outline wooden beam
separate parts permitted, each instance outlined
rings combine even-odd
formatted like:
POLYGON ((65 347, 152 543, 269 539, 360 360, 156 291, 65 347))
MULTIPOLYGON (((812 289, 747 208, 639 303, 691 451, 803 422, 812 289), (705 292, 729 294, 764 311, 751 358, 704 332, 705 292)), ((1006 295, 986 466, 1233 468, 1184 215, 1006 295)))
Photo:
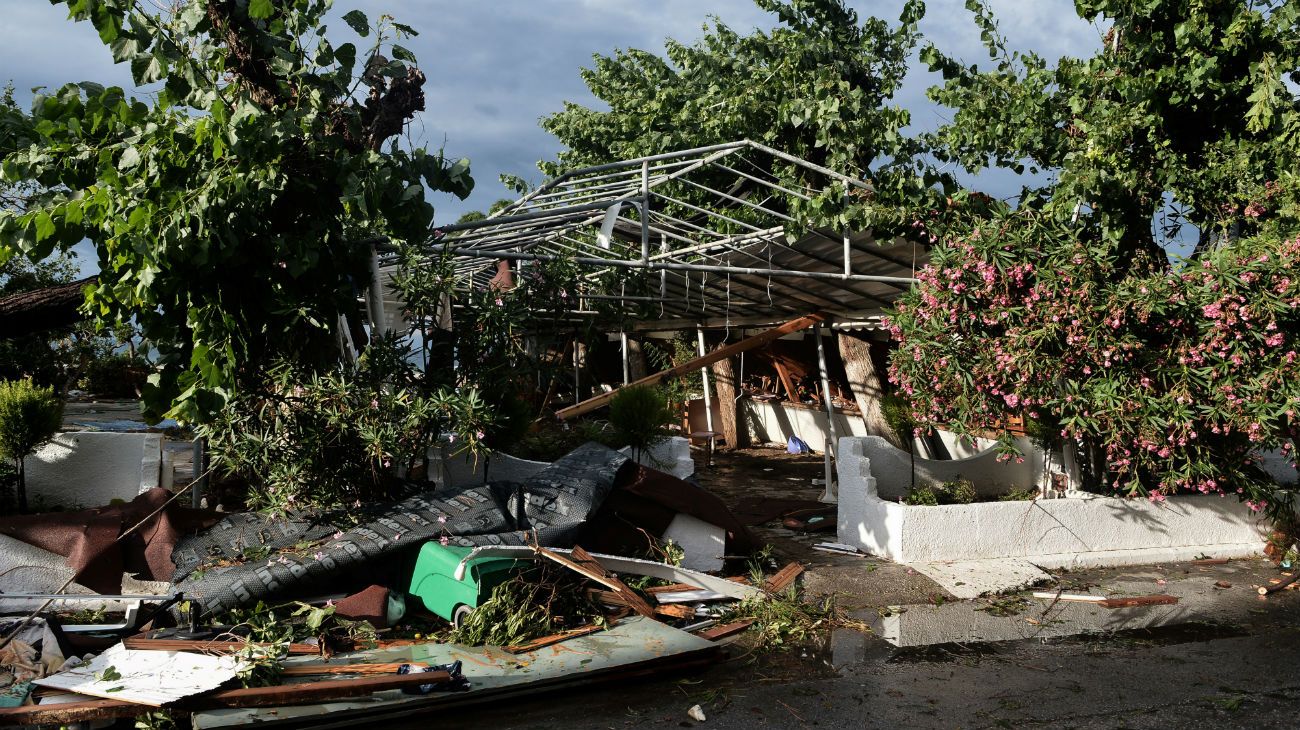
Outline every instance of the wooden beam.
MULTIPOLYGON (((679 365, 630 383, 628 387, 642 385, 657 385, 671 378, 680 376, 708 366, 714 363, 768 343, 786 335, 808 328, 825 319, 823 314, 817 312, 792 320, 753 336, 723 347, 679 365)), ((557 417, 564 420, 585 414, 607 405, 620 389, 610 391, 556 412, 557 417)))
MULTIPOLYGON (((209 694, 183 698, 167 708, 184 711, 225 708, 280 706, 315 703, 369 695, 375 692, 449 682, 451 678, 445 670, 402 675, 393 674, 369 676, 355 679, 332 680, 260 687, 218 690, 209 694)), ((119 700, 100 699, 81 702, 0 708, 0 725, 63 725, 83 721, 136 716, 154 708, 148 706, 119 700)))
POLYGON ((571 569, 588 578, 607 587, 619 595, 623 603, 641 616, 654 617, 654 609, 642 598, 608 571, 604 566, 580 546, 575 546, 566 557, 541 547, 535 548, 538 554, 571 569))
POLYGON ((780 380, 785 391, 785 397, 787 401, 795 403, 801 402, 797 392, 793 384, 793 380, 786 365, 779 359, 773 358, 772 363, 778 374, 780 380))

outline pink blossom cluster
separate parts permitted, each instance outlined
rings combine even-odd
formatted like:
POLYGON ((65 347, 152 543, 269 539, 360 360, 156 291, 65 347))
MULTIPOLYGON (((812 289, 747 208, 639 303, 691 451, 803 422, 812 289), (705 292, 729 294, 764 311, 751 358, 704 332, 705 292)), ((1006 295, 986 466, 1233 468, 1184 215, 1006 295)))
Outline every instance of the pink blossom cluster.
POLYGON ((1269 502, 1259 495, 1266 487, 1251 454, 1280 447, 1292 457, 1300 426, 1295 415, 1300 399, 1300 239, 1243 242, 1184 267, 1167 270, 1116 267, 1122 258, 1099 242, 1058 242, 1004 225, 937 246, 932 264, 918 274, 919 285, 904 297, 886 324, 897 346, 890 368, 890 380, 910 399, 913 419, 924 427, 946 425, 969 430, 985 428, 1012 415, 1043 414, 1061 425, 1061 436, 1097 446, 1104 455, 1108 483, 1119 489, 1150 495, 1179 492, 1236 494, 1261 506, 1269 502))

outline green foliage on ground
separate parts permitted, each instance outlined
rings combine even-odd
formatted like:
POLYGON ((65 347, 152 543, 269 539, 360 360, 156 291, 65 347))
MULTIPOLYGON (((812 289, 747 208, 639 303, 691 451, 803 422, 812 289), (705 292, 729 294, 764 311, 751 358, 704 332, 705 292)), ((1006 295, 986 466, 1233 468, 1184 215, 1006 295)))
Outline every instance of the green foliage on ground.
POLYGON ((565 630, 593 623, 604 625, 604 608, 586 597, 587 580, 565 568, 547 562, 516 576, 495 587, 490 597, 471 612, 461 625, 450 632, 447 640, 464 645, 515 646, 565 630))

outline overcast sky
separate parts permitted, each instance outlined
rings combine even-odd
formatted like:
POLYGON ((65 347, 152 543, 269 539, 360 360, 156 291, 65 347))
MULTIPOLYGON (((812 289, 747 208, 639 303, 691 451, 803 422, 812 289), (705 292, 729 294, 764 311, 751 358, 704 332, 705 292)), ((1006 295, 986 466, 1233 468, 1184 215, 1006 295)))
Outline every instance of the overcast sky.
MULTIPOLYGON (((485 209, 496 199, 512 196, 496 181, 500 173, 517 174, 535 183, 541 182, 535 163, 558 152, 558 142, 538 127, 538 118, 560 109, 566 100, 587 104, 595 102, 580 80, 579 69, 591 64, 592 55, 630 47, 662 52, 665 37, 687 42, 697 39, 709 15, 716 15, 737 31, 773 26, 774 20, 747 0, 335 0, 335 16, 357 7, 373 18, 384 11, 420 31, 420 36, 403 43, 415 52, 428 76, 426 110, 414 124, 414 137, 431 148, 444 147, 449 156, 470 158, 477 186, 467 202, 440 195, 433 200, 439 222, 452 221, 466 210, 485 209)), ((31 88, 87 80, 130 87, 129 69, 114 64, 90 24, 68 22, 65 8, 43 0, 4 0, 0 20, 0 83, 12 79, 22 105, 28 104, 31 88)), ((1003 31, 1014 48, 1035 50, 1048 57, 1085 54, 1100 44, 1101 30, 1077 18, 1071 0, 991 0, 1003 31)), ((973 62, 988 61, 961 0, 930 0, 922 29, 941 49, 973 62)), ((917 70, 897 102, 912 109, 917 127, 934 127, 942 112, 924 100, 924 89, 937 78, 917 70)), ((895 22, 903 0, 855 0, 849 3, 863 16, 874 14, 895 22)), ((331 22, 330 37, 351 39, 352 33, 342 22, 331 22)), ((1013 188, 1007 179, 985 180, 986 186, 1013 188)))

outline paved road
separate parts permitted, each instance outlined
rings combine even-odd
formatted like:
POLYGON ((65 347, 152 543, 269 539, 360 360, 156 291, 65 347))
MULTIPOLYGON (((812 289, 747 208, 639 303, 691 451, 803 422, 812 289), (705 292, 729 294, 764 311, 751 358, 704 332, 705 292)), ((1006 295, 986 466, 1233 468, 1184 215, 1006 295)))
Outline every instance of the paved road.
MULTIPOLYGON (((1036 727, 1106 729, 1199 726, 1210 728, 1300 728, 1300 593, 1290 592, 1259 602, 1250 586, 1238 583, 1235 590, 1224 592, 1209 620, 1190 624, 1114 634, 978 644, 949 644, 898 649, 875 637, 841 632, 817 645, 770 655, 738 656, 701 674, 554 696, 471 713, 463 719, 477 727, 516 730, 550 728, 582 729, 643 727, 758 728, 1007 728, 1036 727), (698 702, 708 717, 703 724, 690 721, 686 711, 698 702)), ((1204 581, 1213 576, 1193 572, 1183 579, 1204 581)))

